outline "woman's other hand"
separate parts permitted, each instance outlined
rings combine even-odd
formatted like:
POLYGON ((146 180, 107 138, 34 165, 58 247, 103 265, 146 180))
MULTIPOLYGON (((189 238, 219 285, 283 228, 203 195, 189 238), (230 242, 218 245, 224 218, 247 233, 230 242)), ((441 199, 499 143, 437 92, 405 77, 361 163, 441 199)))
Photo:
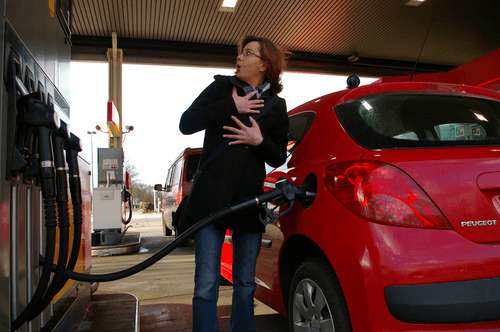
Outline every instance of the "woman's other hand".
POLYGON ((224 134, 223 137, 232 139, 234 139, 227 144, 231 145, 242 144, 246 144, 252 146, 257 146, 263 141, 263 137, 260 128, 255 120, 251 117, 249 117, 251 123, 250 127, 245 126, 241 121, 234 116, 230 118, 232 118, 240 128, 233 127, 229 126, 225 126, 222 128, 229 131, 235 134, 224 134))

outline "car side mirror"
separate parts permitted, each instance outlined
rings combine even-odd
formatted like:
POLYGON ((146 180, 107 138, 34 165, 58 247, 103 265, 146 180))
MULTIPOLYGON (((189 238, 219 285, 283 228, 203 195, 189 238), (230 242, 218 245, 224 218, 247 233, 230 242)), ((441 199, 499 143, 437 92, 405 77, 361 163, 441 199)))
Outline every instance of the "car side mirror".
POLYGON ((155 184, 154 189, 156 191, 163 191, 163 186, 160 184, 155 184))

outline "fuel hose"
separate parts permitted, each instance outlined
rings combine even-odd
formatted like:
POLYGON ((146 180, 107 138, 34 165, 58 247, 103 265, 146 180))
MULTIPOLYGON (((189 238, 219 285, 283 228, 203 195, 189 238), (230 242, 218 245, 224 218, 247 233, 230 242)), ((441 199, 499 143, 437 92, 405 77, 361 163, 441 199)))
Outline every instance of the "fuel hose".
MULTIPOLYGON (((71 200, 73 207, 73 219, 74 231, 73 242, 70 257, 68 262, 67 269, 72 271, 76 265, 78 258, 80 248, 83 217, 82 210, 82 205, 81 182, 78 163, 78 153, 82 151, 81 140, 71 132, 69 139, 65 141, 64 148, 66 151, 66 161, 68 165, 69 182, 70 188, 71 200)), ((69 279, 65 276, 64 284, 69 279)))
POLYGON ((66 123, 62 121, 58 129, 52 131, 52 139, 54 162, 56 174, 56 190, 57 218, 59 225, 59 251, 57 261, 56 269, 49 287, 37 305, 37 308, 29 313, 27 317, 28 321, 32 320, 40 314, 64 285, 67 280, 64 274, 67 267, 69 240, 69 228, 70 224, 69 219, 68 200, 68 184, 66 166, 63 147, 65 142, 70 136, 66 123))
POLYGON ((122 218, 122 222, 124 225, 128 225, 132 219, 132 196, 130 192, 126 189, 124 191, 124 202, 127 203, 128 201, 129 215, 127 219, 128 220, 126 220, 122 218))
MULTIPOLYGON (((86 282, 106 282, 126 278, 147 268, 154 264, 170 253, 182 243, 187 240, 193 235, 199 231, 220 219, 225 218, 236 212, 257 206, 264 202, 275 201, 286 195, 289 200, 291 197, 290 192, 293 192, 293 199, 298 199, 308 197, 311 193, 306 192, 304 188, 300 188, 285 180, 282 185, 277 185, 277 188, 271 191, 219 210, 211 214, 207 217, 198 222, 187 230, 173 241, 149 258, 142 262, 136 265, 124 270, 112 273, 95 275, 89 274, 79 273, 72 271, 66 270, 65 275, 70 279, 86 282)), ((44 258, 40 257, 41 264, 44 264, 44 258)))
MULTIPOLYGON (((57 220, 56 219, 56 206, 55 202, 56 192, 54 182, 55 176, 55 172, 52 153, 51 140, 51 130, 59 127, 58 121, 51 129, 50 124, 40 125, 38 128, 38 140, 40 156, 40 171, 39 175, 42 186, 42 193, 45 215, 46 237, 46 246, 45 251, 48 261, 53 261, 55 249, 57 220)), ((44 265, 38 286, 29 303, 23 311, 12 323, 12 331, 18 330, 37 307, 44 294, 51 277, 51 268, 44 265)), ((38 111, 35 108, 31 113, 35 114, 32 119, 39 115, 46 110, 38 111)), ((41 102, 36 105, 40 107, 41 102)), ((39 123, 34 121, 32 124, 39 123)))

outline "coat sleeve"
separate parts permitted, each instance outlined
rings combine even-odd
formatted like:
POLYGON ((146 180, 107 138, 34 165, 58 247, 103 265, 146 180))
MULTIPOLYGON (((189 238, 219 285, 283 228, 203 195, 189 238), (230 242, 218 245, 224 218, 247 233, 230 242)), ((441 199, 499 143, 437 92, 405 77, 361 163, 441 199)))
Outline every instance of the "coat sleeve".
POLYGON ((280 167, 286 160, 288 138, 287 138, 289 121, 288 119, 285 100, 281 98, 281 102, 278 106, 276 121, 269 133, 264 135, 264 139, 262 143, 255 147, 253 147, 253 151, 265 161, 269 165, 273 167, 280 167))
POLYGON ((221 88, 221 83, 214 81, 197 97, 189 108, 182 114, 180 121, 179 128, 182 133, 188 135, 204 130, 213 126, 217 123, 229 119, 233 115, 237 115, 237 109, 230 94, 228 98, 217 99, 221 88))

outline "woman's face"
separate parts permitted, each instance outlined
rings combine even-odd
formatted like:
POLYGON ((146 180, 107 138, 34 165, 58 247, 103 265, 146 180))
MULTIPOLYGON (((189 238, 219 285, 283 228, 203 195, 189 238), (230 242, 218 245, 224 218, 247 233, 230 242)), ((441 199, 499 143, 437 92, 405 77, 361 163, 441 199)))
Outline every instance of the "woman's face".
POLYGON ((263 83, 266 67, 264 62, 261 58, 260 43, 256 41, 252 41, 244 46, 242 53, 237 56, 236 75, 239 79, 255 87, 263 83))

